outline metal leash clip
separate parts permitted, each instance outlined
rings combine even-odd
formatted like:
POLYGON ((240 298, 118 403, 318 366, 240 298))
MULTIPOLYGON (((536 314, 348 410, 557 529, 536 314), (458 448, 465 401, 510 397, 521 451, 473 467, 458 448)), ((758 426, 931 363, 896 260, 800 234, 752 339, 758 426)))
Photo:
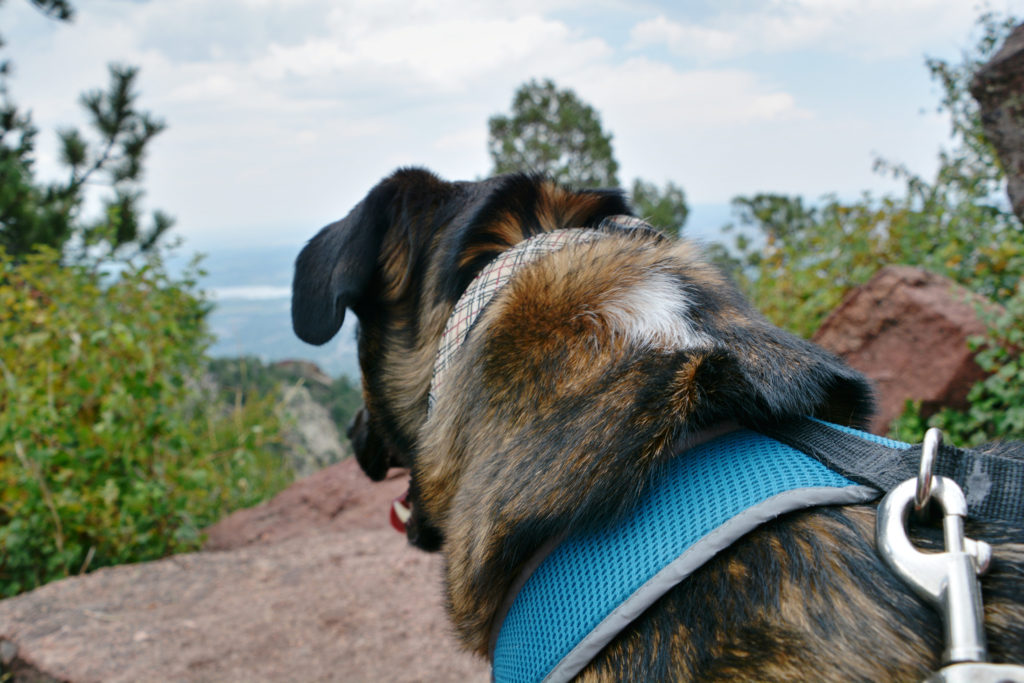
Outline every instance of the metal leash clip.
POLYGON ((932 428, 925 434, 919 475, 900 484, 885 496, 879 505, 876 529, 876 545, 885 563, 921 596, 942 614, 946 647, 942 655, 943 668, 928 677, 925 683, 1024 683, 1024 666, 989 664, 983 624, 983 612, 979 576, 987 570, 991 557, 991 547, 987 543, 966 538, 963 529, 968 506, 963 491, 952 479, 931 474, 942 438, 940 430, 932 428), (921 512, 931 502, 937 503, 942 511, 945 552, 922 553, 913 545, 907 534, 907 523, 911 509, 921 512))

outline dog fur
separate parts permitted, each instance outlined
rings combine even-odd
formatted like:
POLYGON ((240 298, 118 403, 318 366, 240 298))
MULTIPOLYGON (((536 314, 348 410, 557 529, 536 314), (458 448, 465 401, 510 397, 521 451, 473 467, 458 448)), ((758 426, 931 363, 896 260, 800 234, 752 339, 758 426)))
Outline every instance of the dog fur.
MULTIPOLYGON (((350 431, 361 466, 376 481, 394 464, 411 468, 409 540, 423 549, 443 551, 448 612, 464 646, 485 657, 496 614, 516 577, 539 548, 571 531, 608 522, 636 500, 654 472, 700 430, 811 414, 841 424, 862 425, 873 407, 868 383, 834 356, 767 323, 690 242, 663 239, 640 230, 566 248, 526 266, 490 302, 457 356, 429 417, 427 397, 438 343, 454 305, 475 275, 495 256, 532 235, 567 227, 595 227, 606 216, 631 213, 616 191, 571 191, 535 176, 510 175, 477 182, 447 182, 422 169, 402 169, 382 181, 343 219, 320 230, 297 258, 293 295, 293 325, 300 338, 318 345, 332 338, 350 308, 359 319, 358 348, 366 407, 350 431)), ((919 680, 938 667, 943 635, 938 615, 883 565, 874 550, 874 506, 848 506, 791 513, 752 532, 659 600, 603 650, 578 680, 919 680)), ((969 524, 968 534, 994 543, 994 560, 983 582, 988 642, 993 661, 1024 663, 1024 529, 1013 525, 969 524)), ((939 534, 926 532, 920 543, 940 548, 939 534)))

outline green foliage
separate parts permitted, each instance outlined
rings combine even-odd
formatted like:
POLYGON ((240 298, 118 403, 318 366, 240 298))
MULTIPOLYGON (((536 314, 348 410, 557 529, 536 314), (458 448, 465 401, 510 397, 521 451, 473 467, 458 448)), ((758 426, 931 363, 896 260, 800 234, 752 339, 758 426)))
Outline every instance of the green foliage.
POLYGON ((337 378, 311 377, 309 367, 300 362, 288 362, 269 365, 254 357, 210 359, 207 368, 221 391, 221 400, 229 405, 244 404, 248 396, 264 396, 277 395, 279 386, 301 384, 307 388, 313 400, 327 408, 334 422, 342 428, 350 422, 355 413, 362 405, 362 393, 357 382, 344 375, 337 378), (321 379, 329 379, 329 383, 324 383, 321 379))
POLYGON ((257 503, 282 488, 291 479, 278 446, 280 426, 272 408, 273 397, 251 398, 236 407, 223 407, 204 392, 200 380, 209 338, 204 321, 208 306, 195 291, 194 270, 181 279, 170 278, 155 254, 140 266, 124 261, 103 263, 107 276, 94 267, 61 264, 61 255, 50 248, 17 260, 0 250, 0 572, 0 595, 10 596, 50 580, 107 565, 151 559, 199 547, 201 529, 231 510, 257 503))
POLYGON ((848 290, 868 280, 880 267, 892 263, 916 265, 944 275, 997 302, 1010 298, 1024 272, 1024 231, 1002 197, 1003 175, 993 149, 983 137, 977 109, 967 90, 974 68, 988 59, 1014 22, 985 14, 979 20, 984 34, 975 50, 964 56, 964 63, 958 67, 933 59, 927 62, 930 73, 944 88, 940 109, 950 114, 955 147, 941 152, 936 176, 930 182, 904 167, 880 160, 875 167, 904 182, 903 194, 878 198, 865 194, 858 201, 844 202, 829 196, 820 206, 809 206, 799 197, 764 195, 737 198, 732 202, 740 233, 737 244, 741 279, 756 303, 773 321, 808 337, 848 290))
POLYGON ((585 188, 616 187, 618 164, 613 154, 610 134, 604 132, 597 112, 592 106, 580 100, 572 90, 559 90, 553 81, 548 79, 541 82, 533 80, 522 85, 514 95, 511 115, 495 115, 490 118, 488 148, 493 161, 495 174, 522 171, 542 173, 559 182, 585 188))
POLYGON ((72 19, 74 15, 74 10, 70 3, 65 0, 29 0, 31 4, 50 17, 60 20, 68 21, 72 19))
MULTIPOLYGON (((73 127, 58 131, 60 159, 68 174, 63 182, 44 183, 34 178, 35 129, 29 114, 21 112, 11 99, 6 81, 12 67, 8 61, 0 62, 0 247, 19 259, 40 244, 60 249, 74 248, 80 257, 96 258, 96 251, 110 253, 131 245, 144 252, 153 248, 174 222, 168 215, 157 210, 145 226, 141 211, 143 164, 150 141, 165 128, 165 124, 137 106, 137 68, 111 65, 108 89, 85 92, 80 101, 89 116, 90 136, 73 127), (110 194, 102 199, 103 210, 98 218, 87 219, 81 215, 88 187, 105 186, 110 194)), ((65 0, 31 0, 32 4, 48 15, 61 20, 70 20, 74 10, 65 0)))
MULTIPOLYGON (((971 390, 969 410, 960 414, 947 409, 931 420, 947 429, 953 439, 967 444, 986 439, 1020 436, 1024 401, 1020 337, 1024 324, 1021 283, 1024 276, 1024 229, 1003 198, 1004 181, 999 160, 983 134, 978 110, 968 91, 970 79, 977 66, 987 61, 1017 21, 984 14, 979 19, 981 38, 958 66, 934 59, 927 60, 928 71, 944 90, 939 109, 950 115, 954 147, 940 152, 938 171, 931 182, 889 161, 877 161, 877 168, 904 182, 903 194, 878 198, 866 194, 852 203, 829 197, 819 206, 807 206, 800 197, 765 195, 738 198, 732 203, 739 230, 733 273, 760 309, 775 323, 808 337, 850 289, 867 281, 881 266, 894 263, 919 266, 944 275, 1006 307, 1005 315, 991 319, 988 339, 977 340, 979 364, 994 374, 971 390)), ((926 423, 917 406, 912 406, 895 428, 897 436, 918 441, 926 423)))
MULTIPOLYGON (((615 188, 620 185, 617 176, 618 166, 612 147, 612 135, 603 130, 598 113, 591 105, 579 99, 573 91, 559 89, 553 81, 547 79, 541 82, 532 80, 519 87, 514 96, 511 115, 494 115, 489 120, 488 148, 493 162, 492 174, 522 171, 540 173, 558 182, 580 188, 615 188)), ((631 201, 637 213, 668 234, 678 236, 689 212, 683 190, 670 181, 663 189, 652 183, 637 179, 633 183, 631 201)))
POLYGON ((638 215, 644 218, 649 223, 670 235, 678 237, 687 218, 689 212, 683 189, 669 181, 663 189, 652 183, 638 178, 634 182, 631 195, 632 203, 638 215))

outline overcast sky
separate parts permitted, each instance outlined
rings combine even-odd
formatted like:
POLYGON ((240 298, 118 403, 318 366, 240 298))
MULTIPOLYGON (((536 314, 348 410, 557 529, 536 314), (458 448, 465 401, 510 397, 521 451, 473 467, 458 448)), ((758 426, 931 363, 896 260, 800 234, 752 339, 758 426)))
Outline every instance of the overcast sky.
MULTIPOLYGON (((863 190, 892 187, 870 170, 878 154, 926 172, 947 139, 947 123, 933 112, 939 96, 924 67, 924 55, 955 59, 975 36, 976 3, 969 0, 695 0, 684 2, 585 0, 456 1, 452 0, 78 0, 73 24, 50 21, 22 0, 7 0, 0 9, 0 30, 16 68, 10 91, 19 105, 31 109, 40 129, 39 169, 54 174, 54 127, 81 122, 78 93, 107 83, 106 64, 116 61, 140 66, 141 106, 164 118, 170 127, 155 141, 147 166, 147 205, 177 216, 176 230, 194 249, 229 244, 299 244, 324 224, 344 215, 379 178, 401 165, 424 165, 450 179, 471 179, 488 173, 487 118, 508 110, 514 89, 529 78, 552 78, 595 106, 613 140, 622 180, 675 181, 694 205, 723 204, 736 195, 767 191, 801 194, 813 199, 832 191, 851 198, 863 190)), ((1024 15, 1024 0, 992 0, 991 8, 1024 15)))

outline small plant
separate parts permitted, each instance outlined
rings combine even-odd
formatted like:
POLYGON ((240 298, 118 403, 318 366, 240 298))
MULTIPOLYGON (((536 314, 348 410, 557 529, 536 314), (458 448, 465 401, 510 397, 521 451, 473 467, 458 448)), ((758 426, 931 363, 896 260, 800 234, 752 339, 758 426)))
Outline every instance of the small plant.
POLYGON ((273 396, 250 397, 240 406, 224 407, 205 391, 200 380, 210 339, 204 322, 208 306, 196 291, 195 270, 178 280, 170 277, 154 253, 142 265, 109 261, 96 266, 62 265, 60 253, 45 249, 14 260, 0 249, 0 596, 11 596, 55 579, 103 566, 152 559, 199 548, 202 528, 232 510, 257 503, 283 488, 292 478, 278 447, 280 424, 273 411, 273 396))

